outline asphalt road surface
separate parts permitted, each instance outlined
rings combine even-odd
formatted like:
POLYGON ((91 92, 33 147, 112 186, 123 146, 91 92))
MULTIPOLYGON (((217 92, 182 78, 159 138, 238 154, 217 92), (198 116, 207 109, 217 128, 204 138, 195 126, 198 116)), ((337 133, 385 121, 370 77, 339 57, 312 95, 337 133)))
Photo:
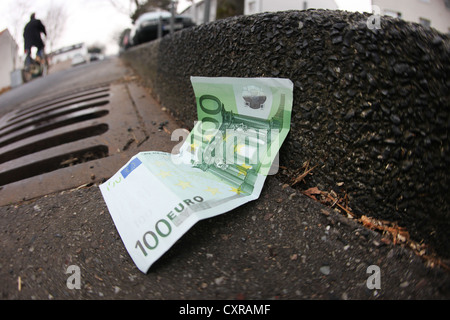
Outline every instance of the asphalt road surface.
POLYGON ((0 96, 0 115, 10 111, 14 108, 20 108, 21 105, 28 104, 34 100, 54 95, 60 92, 70 91, 75 89, 98 85, 104 83, 108 83, 123 78, 129 70, 123 68, 123 65, 117 62, 117 58, 112 57, 101 61, 96 61, 89 63, 68 68, 59 72, 49 74, 48 76, 34 79, 31 81, 9 91, 0 96))

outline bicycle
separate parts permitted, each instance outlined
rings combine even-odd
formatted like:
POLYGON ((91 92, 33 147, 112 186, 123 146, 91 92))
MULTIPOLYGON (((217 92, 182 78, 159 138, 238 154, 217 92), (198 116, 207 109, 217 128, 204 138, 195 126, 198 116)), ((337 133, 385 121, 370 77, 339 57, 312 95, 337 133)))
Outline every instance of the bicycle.
POLYGON ((46 76, 48 73, 48 60, 46 54, 42 48, 41 52, 37 52, 35 59, 33 59, 30 52, 26 52, 26 56, 24 66, 22 70, 22 78, 24 83, 28 82, 34 79, 42 76, 46 76))

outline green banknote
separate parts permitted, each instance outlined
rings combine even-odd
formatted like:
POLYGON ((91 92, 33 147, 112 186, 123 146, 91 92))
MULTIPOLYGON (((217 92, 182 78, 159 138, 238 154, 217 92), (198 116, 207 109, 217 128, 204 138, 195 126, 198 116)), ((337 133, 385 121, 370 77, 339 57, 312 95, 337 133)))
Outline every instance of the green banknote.
POLYGON ((290 123, 293 94, 293 83, 287 79, 261 78, 218 78, 192 77, 191 81, 196 98, 198 119, 193 129, 180 145, 179 153, 173 154, 155 151, 141 152, 135 156, 112 177, 100 186, 101 191, 117 229, 131 257, 142 272, 147 272, 153 263, 167 251, 174 243, 198 221, 224 213, 259 197, 267 174, 275 173, 278 151, 290 128, 290 123))

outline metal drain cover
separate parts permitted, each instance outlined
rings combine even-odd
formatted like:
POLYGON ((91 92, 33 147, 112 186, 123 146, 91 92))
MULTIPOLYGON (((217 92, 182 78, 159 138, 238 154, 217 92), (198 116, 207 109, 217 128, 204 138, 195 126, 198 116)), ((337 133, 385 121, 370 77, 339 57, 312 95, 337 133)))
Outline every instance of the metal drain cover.
MULTIPOLYGON (((143 89, 132 83, 120 83, 110 84, 71 93, 27 106, 4 115, 0 120, 0 205, 29 199, 57 191, 76 187, 101 180, 110 176, 136 153, 149 147, 149 137, 159 132, 155 124, 167 119, 168 115, 163 112, 143 89)), ((170 142, 163 151, 170 151, 170 142)), ((167 132, 162 132, 167 140, 167 132)))

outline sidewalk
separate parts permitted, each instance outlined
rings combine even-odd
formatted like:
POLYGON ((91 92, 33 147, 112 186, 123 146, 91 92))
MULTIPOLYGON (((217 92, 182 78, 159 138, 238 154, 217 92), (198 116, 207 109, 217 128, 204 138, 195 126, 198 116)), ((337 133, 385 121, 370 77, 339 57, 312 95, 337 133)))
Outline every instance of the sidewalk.
POLYGON ((383 244, 379 235, 333 212, 289 188, 284 189, 275 177, 268 177, 260 199, 218 217, 198 223, 152 267, 147 275, 137 269, 127 253, 110 217, 97 186, 61 192, 24 203, 0 207, 0 237, 3 245, 0 277, 3 299, 449 299, 449 275, 438 269, 427 269, 421 260, 408 250, 383 244), (70 265, 79 266, 82 288, 70 290, 66 285, 69 275, 65 272, 70 265), (381 273, 381 289, 370 290, 366 283, 371 273, 366 272, 370 265, 378 265, 381 273))
MULTIPOLYGON (((0 260, 1 299, 288 299, 450 299, 450 274, 444 270, 426 267, 424 262, 410 250, 383 242, 380 235, 320 204, 280 182, 277 176, 269 176, 259 199, 220 216, 199 222, 191 229, 145 274, 139 271, 127 253, 113 222, 96 183, 92 186, 60 191, 31 200, 0 207, 0 241, 3 245, 0 260), (67 285, 69 266, 80 267, 80 289, 70 289, 67 285), (375 277, 369 266, 380 269, 380 279, 375 277)), ((170 135, 163 131, 152 135, 142 150, 159 150, 170 151, 175 142, 170 141, 170 135)), ((135 97, 144 105, 157 104, 151 97, 135 97)), ((158 123, 165 117, 173 126, 176 121, 163 111, 159 116, 158 123)), ((147 125, 154 119, 144 119, 147 125)))

